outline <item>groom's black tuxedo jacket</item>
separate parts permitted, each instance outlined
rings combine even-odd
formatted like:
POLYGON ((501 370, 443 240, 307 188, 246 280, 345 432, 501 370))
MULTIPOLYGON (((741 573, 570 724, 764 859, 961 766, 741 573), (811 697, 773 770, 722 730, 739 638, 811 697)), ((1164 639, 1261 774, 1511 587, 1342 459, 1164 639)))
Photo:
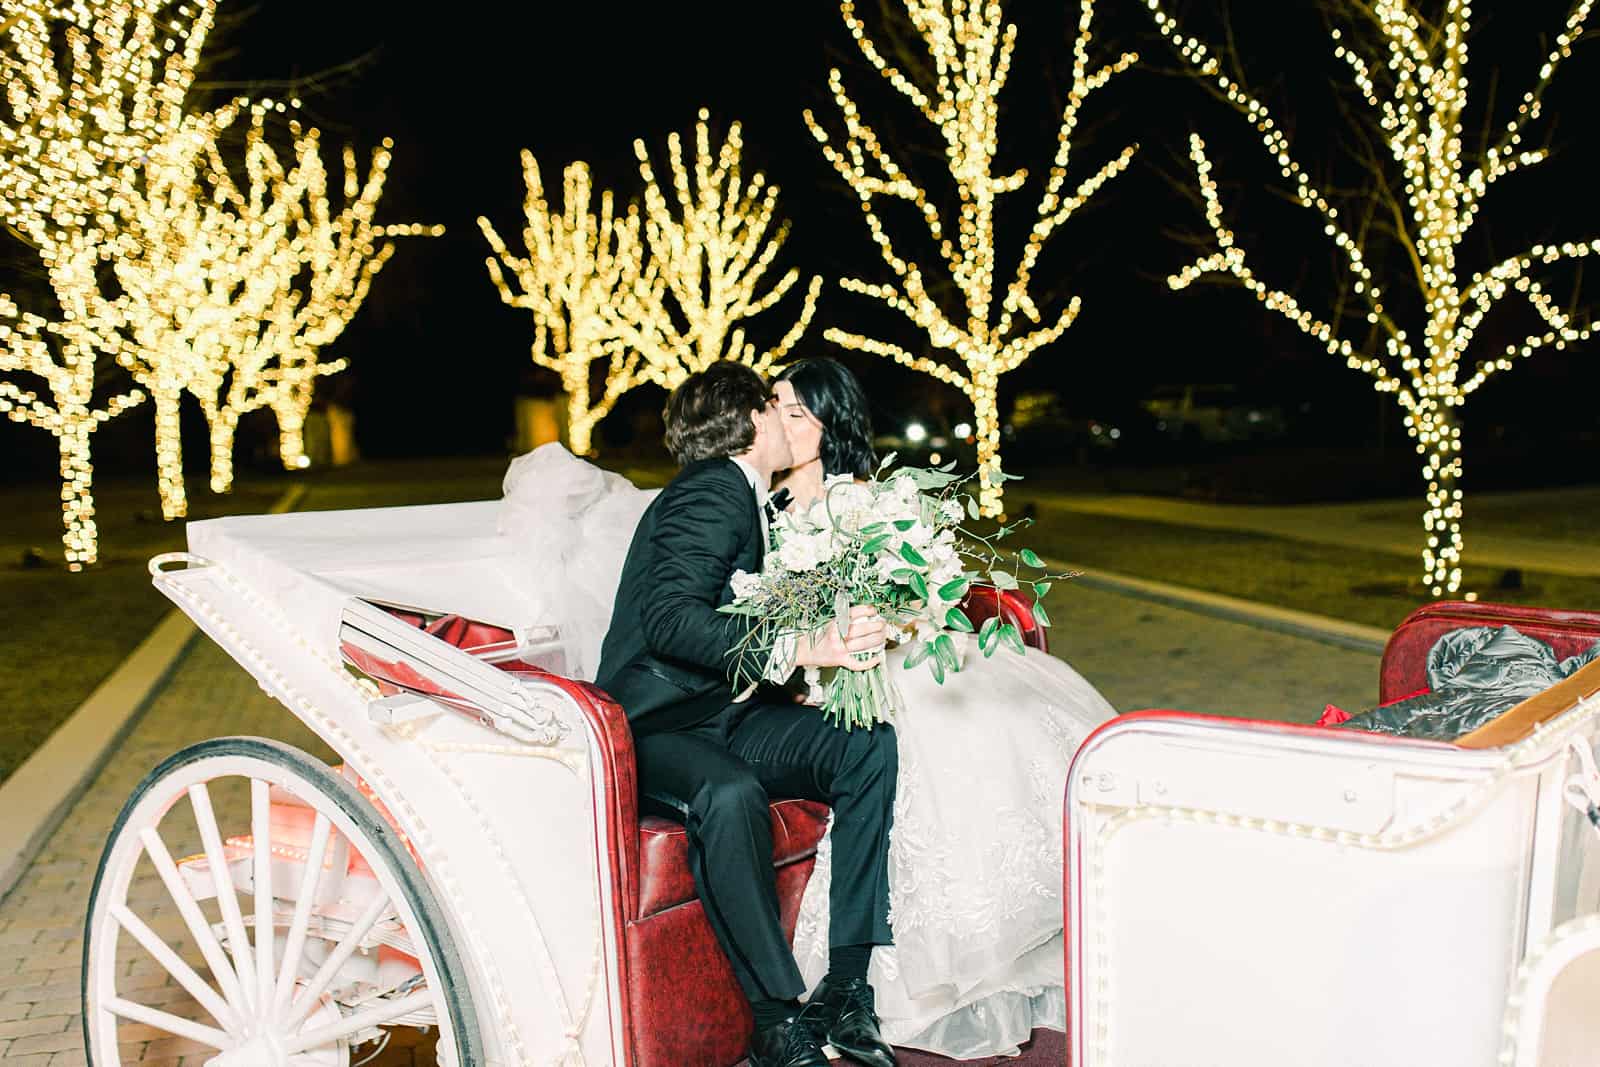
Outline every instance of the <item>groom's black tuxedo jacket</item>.
POLYGON ((717 716, 732 701, 732 651, 751 629, 746 617, 720 613, 715 609, 732 601, 730 579, 735 570, 759 571, 764 555, 762 521, 754 491, 740 467, 728 458, 698 461, 685 467, 647 508, 636 530, 623 569, 609 631, 604 640, 596 683, 623 707, 636 738, 695 726, 717 716))

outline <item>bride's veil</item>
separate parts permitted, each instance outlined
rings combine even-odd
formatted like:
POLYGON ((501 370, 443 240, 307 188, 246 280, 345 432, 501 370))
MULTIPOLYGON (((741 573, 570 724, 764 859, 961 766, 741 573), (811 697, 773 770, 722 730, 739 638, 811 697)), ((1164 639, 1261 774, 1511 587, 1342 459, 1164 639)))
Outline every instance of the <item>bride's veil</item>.
POLYGON ((557 617, 528 622, 557 625, 565 647, 568 676, 592 682, 597 671, 601 644, 608 628, 622 568, 638 521, 658 490, 641 490, 622 477, 571 455, 561 444, 549 443, 514 459, 505 475, 497 532, 509 540, 514 564, 557 617))

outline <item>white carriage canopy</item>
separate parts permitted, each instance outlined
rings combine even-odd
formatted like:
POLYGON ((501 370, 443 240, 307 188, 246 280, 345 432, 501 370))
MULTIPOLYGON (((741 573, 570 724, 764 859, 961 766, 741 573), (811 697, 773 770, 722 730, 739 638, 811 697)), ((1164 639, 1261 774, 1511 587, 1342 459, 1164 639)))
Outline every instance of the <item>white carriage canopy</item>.
POLYGON ((520 641, 551 617, 550 606, 535 586, 511 538, 496 531, 500 500, 455 504, 227 517, 188 524, 189 552, 221 566, 284 614, 301 636, 323 652, 338 656, 340 622, 351 598, 420 610, 430 614, 458 614, 511 629, 520 641))

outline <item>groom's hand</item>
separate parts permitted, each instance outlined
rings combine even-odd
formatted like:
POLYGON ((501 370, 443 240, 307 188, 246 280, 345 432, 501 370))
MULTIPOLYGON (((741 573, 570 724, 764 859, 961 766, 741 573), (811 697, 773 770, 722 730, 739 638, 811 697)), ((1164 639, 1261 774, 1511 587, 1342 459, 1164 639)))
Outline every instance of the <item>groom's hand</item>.
POLYGON ((796 653, 796 666, 841 667, 853 670, 865 670, 883 663, 881 651, 886 639, 885 623, 874 607, 858 605, 850 608, 850 621, 847 633, 841 636, 837 626, 831 623, 819 630, 799 638, 796 653), (854 658, 854 653, 879 650, 879 654, 864 661, 854 658))

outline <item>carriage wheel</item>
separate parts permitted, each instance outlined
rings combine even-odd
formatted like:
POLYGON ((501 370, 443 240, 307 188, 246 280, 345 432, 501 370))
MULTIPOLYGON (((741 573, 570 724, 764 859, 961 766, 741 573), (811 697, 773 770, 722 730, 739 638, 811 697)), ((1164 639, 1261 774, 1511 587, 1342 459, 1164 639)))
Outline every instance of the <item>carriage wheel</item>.
POLYGON ((211 1067, 348 1067, 352 1052, 400 1027, 438 1027, 437 1060, 448 1067, 471 1067, 485 1061, 465 971, 441 911, 402 838, 359 791, 325 764, 291 747, 264 738, 215 739, 184 749, 157 766, 132 793, 111 833, 92 890, 84 945, 83 1020, 89 1063, 102 1067, 138 1060, 143 1042, 177 1038, 178 1054, 208 1056, 211 1067))

